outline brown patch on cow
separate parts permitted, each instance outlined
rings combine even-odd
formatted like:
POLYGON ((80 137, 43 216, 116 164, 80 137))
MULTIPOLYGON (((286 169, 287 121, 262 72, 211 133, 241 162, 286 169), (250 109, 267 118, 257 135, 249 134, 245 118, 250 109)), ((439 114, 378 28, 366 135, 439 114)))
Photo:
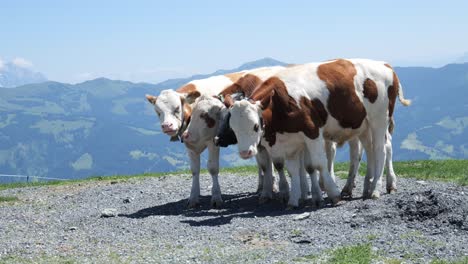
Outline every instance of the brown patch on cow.
POLYGON ((276 133, 291 133, 302 132, 309 138, 314 139, 319 136, 319 128, 323 126, 326 122, 328 114, 323 103, 317 98, 310 100, 305 97, 301 97, 299 104, 288 94, 287 89, 283 81, 276 77, 271 77, 262 84, 252 95, 253 101, 261 101, 263 109, 262 115, 265 127, 265 139, 269 142, 270 146, 274 145, 276 141, 276 133))
POLYGON ((192 112, 192 110, 191 106, 187 103, 185 99, 181 97, 181 101, 183 108, 183 116, 185 125, 188 125, 190 121, 192 112))
POLYGON ((191 83, 190 83, 188 84, 187 84, 183 86, 176 90, 176 92, 183 93, 189 93, 193 92, 197 90, 195 85, 191 83))
POLYGON ((228 78, 234 83, 238 81, 245 73, 241 72, 236 72, 232 73, 226 74, 224 76, 228 78))
POLYGON ((386 63, 383 65, 393 70, 392 66, 386 63))
POLYGON ((326 83, 327 88, 329 91, 329 95, 327 104, 329 113, 336 119, 337 119, 341 127, 356 129, 360 127, 366 116, 366 111, 364 106, 357 95, 354 84, 354 77, 357 73, 353 64, 346 60, 340 59, 332 62, 322 64, 318 67, 317 72, 319 78, 326 83))
POLYGON ((396 101, 396 98, 398 94, 399 88, 399 80, 395 72, 393 70, 393 81, 392 85, 389 86, 387 90, 387 93, 389 101, 388 110, 388 114, 390 118, 393 116, 394 109, 396 101))
POLYGON ((246 75, 237 80, 237 81, 220 92, 220 96, 221 95, 225 97, 228 95, 236 93, 242 93, 247 97, 251 95, 254 89, 262 83, 260 78, 255 75, 251 74, 246 74, 246 75))
POLYGON ((363 91, 365 99, 366 98, 372 103, 374 103, 376 100, 378 96, 378 92, 376 83, 372 80, 368 78, 364 81, 363 87, 363 91))
POLYGON ((208 113, 202 113, 201 115, 200 113, 200 118, 202 118, 205 122, 206 123, 208 128, 210 128, 214 127, 216 122, 215 119, 211 118, 208 113))

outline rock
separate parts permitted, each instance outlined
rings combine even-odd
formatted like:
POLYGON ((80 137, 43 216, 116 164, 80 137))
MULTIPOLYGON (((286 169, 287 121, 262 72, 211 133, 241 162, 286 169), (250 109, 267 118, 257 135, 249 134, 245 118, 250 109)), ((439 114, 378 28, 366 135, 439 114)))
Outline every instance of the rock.
POLYGON ((427 185, 427 182, 422 180, 418 181, 415 182, 422 185, 427 185))
POLYGON ((71 231, 77 230, 77 227, 75 226, 73 226, 68 229, 71 231))
POLYGON ((295 216, 294 219, 295 220, 297 221, 306 219, 310 217, 310 213, 306 212, 295 216))
POLYGON ((123 203, 127 204, 131 202, 131 199, 129 198, 125 198, 124 200, 123 198, 123 203))
POLYGON ((113 208, 107 208, 103 210, 102 209, 101 216, 102 217, 113 217, 117 216, 117 210, 113 208))

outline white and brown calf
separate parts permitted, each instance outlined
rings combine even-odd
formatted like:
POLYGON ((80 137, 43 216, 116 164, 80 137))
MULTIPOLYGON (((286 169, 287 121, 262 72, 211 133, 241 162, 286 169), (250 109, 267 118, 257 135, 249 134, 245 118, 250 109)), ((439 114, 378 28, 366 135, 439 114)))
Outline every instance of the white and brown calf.
POLYGON ((384 62, 360 59, 345 60, 341 59, 333 61, 300 65, 282 70, 256 88, 249 101, 245 100, 233 103, 230 124, 238 139, 238 147, 240 155, 247 152, 255 156, 259 142, 266 147, 271 156, 285 159, 288 170, 292 175, 291 191, 289 199, 289 206, 298 206, 300 191, 300 176, 301 162, 300 155, 306 151, 310 157, 311 164, 306 164, 306 169, 311 175, 314 169, 319 170, 329 197, 334 204, 340 200, 340 193, 327 168, 327 158, 324 152, 326 139, 341 144, 356 137, 362 142, 368 156, 368 169, 365 180, 363 197, 379 198, 381 178, 385 157, 385 136, 394 108, 397 95, 403 104, 410 104, 403 97, 401 86, 392 68, 384 62), (264 127, 259 127, 262 119, 264 127))
MULTIPOLYGON (((193 108, 195 100, 201 95, 208 96, 212 96, 216 95, 226 87, 230 85, 235 81, 236 76, 240 77, 243 73, 238 73, 238 75, 229 75, 216 76, 205 79, 192 81, 177 90, 163 90, 159 96, 146 95, 147 100, 154 105, 154 109, 159 118, 162 130, 166 134, 171 137, 171 141, 176 141, 180 138, 191 122, 193 108)), ((192 186, 190 196, 188 200, 188 207, 194 207, 199 204, 200 186, 199 182, 200 164, 200 156, 204 149, 208 148, 209 154, 209 158, 207 166, 213 180, 211 204, 216 207, 222 204, 221 192, 218 180, 219 162, 219 148, 207 141, 202 138, 197 143, 191 135, 186 135, 184 143, 190 160, 190 166, 192 174, 192 186)))

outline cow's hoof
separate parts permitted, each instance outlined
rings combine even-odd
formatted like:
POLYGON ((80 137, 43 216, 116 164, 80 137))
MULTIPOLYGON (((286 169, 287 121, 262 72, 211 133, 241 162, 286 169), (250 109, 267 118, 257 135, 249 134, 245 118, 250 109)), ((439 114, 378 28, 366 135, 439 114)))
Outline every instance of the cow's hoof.
POLYGON ((390 194, 395 194, 397 191, 397 189, 392 187, 391 188, 387 188, 387 193, 390 194))
POLYGON ((214 208, 218 209, 222 207, 223 203, 223 200, 220 198, 212 198, 211 201, 211 207, 214 208))
POLYGON ((333 206, 335 206, 339 204, 341 200, 341 199, 338 195, 338 197, 331 198, 330 196, 330 200, 331 200, 333 206))
POLYGON ((344 199, 348 199, 352 198, 352 192, 351 192, 348 190, 343 189, 341 193, 341 198, 344 199))
POLYGON ((380 192, 378 191, 374 191, 371 196, 371 198, 375 200, 380 198, 380 192))
POLYGON ((189 199, 187 203, 187 207, 190 208, 195 208, 199 206, 200 204, 198 199, 189 199))
POLYGON ((259 204, 265 204, 269 202, 272 198, 273 197, 265 196, 260 196, 259 200, 259 204))

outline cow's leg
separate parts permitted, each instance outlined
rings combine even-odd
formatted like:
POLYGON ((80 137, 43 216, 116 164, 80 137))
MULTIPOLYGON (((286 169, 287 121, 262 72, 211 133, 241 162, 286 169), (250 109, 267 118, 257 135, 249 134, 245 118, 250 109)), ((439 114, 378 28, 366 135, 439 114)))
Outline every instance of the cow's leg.
MULTIPOLYGON (((325 141, 320 134, 320 136, 313 140, 306 139, 306 145, 309 152, 311 161, 314 169, 318 169, 320 173, 320 177, 323 178, 323 183, 328 196, 331 200, 334 205, 340 201, 340 192, 334 181, 331 176, 328 170, 328 161, 326 156, 324 152, 322 151, 325 147, 325 141)), ((309 172, 312 168, 308 169, 309 172)))
POLYGON ((273 171, 272 162, 270 156, 268 152, 264 147, 260 146, 259 145, 257 155, 262 164, 261 165, 264 174, 263 177, 263 187, 260 196, 260 203, 263 203, 273 198, 273 171))
POLYGON ((310 191, 308 182, 307 178, 307 174, 304 163, 304 154, 302 153, 299 158, 300 162, 300 176, 301 194, 301 199, 302 201, 306 201, 308 197, 308 195, 310 191))
POLYGON ((221 191, 218 179, 219 169, 219 147, 215 146, 213 142, 209 142, 208 147, 209 155, 207 164, 208 170, 212 178, 212 187, 211 194, 212 192, 211 202, 211 206, 215 208, 220 208, 223 202, 221 194, 221 191))
POLYGON ((372 141, 371 134, 368 129, 367 131, 366 129, 359 137, 361 143, 366 152, 367 163, 367 167, 366 174, 364 179, 363 194, 363 199, 367 199, 370 198, 370 186, 373 175, 374 167, 374 157, 372 147, 372 141))
POLYGON ((373 153, 375 157, 374 162, 375 160, 374 174, 373 179, 370 190, 372 200, 373 199, 378 199, 380 196, 380 191, 382 183, 381 176, 382 176, 385 162, 386 151, 385 150, 385 136, 387 129, 387 124, 388 122, 386 118, 382 120, 377 120, 371 125, 372 137, 372 143, 373 153))
POLYGON ((188 155, 190 159, 190 167, 192 174, 192 184, 190 196, 188 200, 188 207, 191 208, 197 207, 199 205, 200 185, 199 179, 200 167, 200 154, 194 152, 190 150, 188 150, 188 155))
POLYGON ((396 181, 396 175, 393 168, 392 153, 392 138, 391 134, 387 131, 386 136, 386 142, 385 146, 386 154, 386 158, 387 178, 386 176, 387 184, 386 182, 387 193, 395 193, 397 190, 396 181))
POLYGON ((289 197, 289 186, 284 170, 284 160, 279 160, 279 159, 273 161, 274 166, 278 173, 279 177, 279 197, 282 202, 287 202, 287 201, 289 197))
POLYGON ((305 151, 304 152, 304 162, 307 173, 310 175, 311 185, 311 189, 312 201, 315 206, 318 207, 322 206, 323 202, 322 192, 320 187, 319 184, 319 175, 318 171, 313 168, 311 161, 310 156, 307 150, 305 151))
POLYGON ((262 192, 263 188, 263 180, 264 174, 262 166, 263 162, 259 156, 260 155, 256 155, 255 157, 257 162, 258 170, 258 183, 256 193, 259 194, 262 192))
POLYGON ((288 157, 285 161, 287 169, 291 177, 291 189, 288 202, 288 207, 293 208, 298 207, 299 205, 299 201, 301 194, 301 187, 300 172, 301 162, 298 156, 300 155, 295 155, 295 157, 288 157))
POLYGON ((334 142, 327 140, 325 140, 325 147, 327 158, 328 163, 328 167, 327 167, 330 173, 331 178, 336 182, 335 176, 334 173, 334 161, 336 154, 336 145, 334 142))
POLYGON ((352 193, 354 188, 355 188, 356 177, 358 174, 359 167, 362 156, 361 145, 359 141, 359 138, 355 137, 357 138, 352 139, 348 142, 350 150, 350 166, 347 181, 345 185, 342 190, 341 195, 343 197, 352 197, 352 193))

